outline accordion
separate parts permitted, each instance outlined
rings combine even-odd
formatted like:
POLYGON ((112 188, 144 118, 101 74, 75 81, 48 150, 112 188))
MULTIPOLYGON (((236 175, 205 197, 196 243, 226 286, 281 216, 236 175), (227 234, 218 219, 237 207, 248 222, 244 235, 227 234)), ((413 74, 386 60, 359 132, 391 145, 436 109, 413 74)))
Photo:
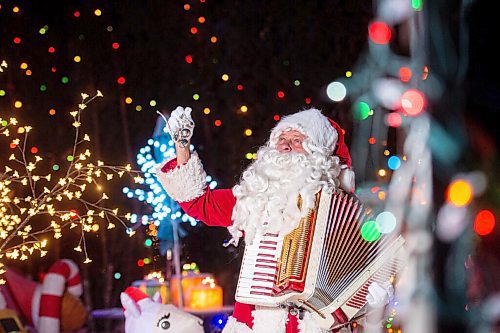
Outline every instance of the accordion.
POLYGON ((267 233, 257 233, 253 241, 245 246, 235 297, 237 302, 265 306, 293 305, 304 308, 310 312, 321 328, 328 329, 349 322, 365 304, 369 285, 374 281, 381 283, 393 279, 405 263, 404 238, 395 232, 381 234, 376 227, 366 235, 366 230, 362 230, 362 226, 370 220, 370 209, 366 209, 354 195, 343 192, 320 191, 317 195, 314 209, 310 209, 307 216, 302 219, 297 227, 286 235, 267 233))

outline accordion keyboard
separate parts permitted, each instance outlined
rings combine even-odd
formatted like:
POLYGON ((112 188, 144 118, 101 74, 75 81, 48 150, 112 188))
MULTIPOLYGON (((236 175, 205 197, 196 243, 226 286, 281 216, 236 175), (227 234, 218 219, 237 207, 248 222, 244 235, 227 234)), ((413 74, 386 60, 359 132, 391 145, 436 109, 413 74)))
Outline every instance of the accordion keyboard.
POLYGON ((273 288, 279 259, 283 244, 283 236, 268 233, 266 234, 257 234, 252 243, 246 245, 237 290, 235 295, 239 298, 251 298, 254 302, 260 299, 268 301, 264 302, 267 304, 273 294, 273 288))

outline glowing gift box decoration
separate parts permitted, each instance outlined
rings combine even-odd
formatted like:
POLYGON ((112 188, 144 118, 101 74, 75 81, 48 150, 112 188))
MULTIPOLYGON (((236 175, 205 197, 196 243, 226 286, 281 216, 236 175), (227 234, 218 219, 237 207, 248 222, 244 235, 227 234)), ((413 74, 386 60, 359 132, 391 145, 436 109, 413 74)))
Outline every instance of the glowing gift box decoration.
POLYGON ((202 310, 222 308, 223 304, 223 295, 222 288, 215 284, 215 280, 210 277, 206 277, 200 285, 192 287, 188 292, 185 297, 186 301, 186 306, 191 309, 196 310, 202 310))
MULTIPOLYGON (((189 306, 189 291, 195 287, 200 286, 205 278, 212 278, 213 280, 213 275, 208 273, 199 273, 189 272, 186 274, 182 274, 182 291, 184 300, 183 304, 185 307, 189 306)), ((177 275, 173 275, 171 279, 170 284, 170 299, 171 303, 177 306, 179 305, 179 279, 177 275)))
POLYGON ((138 280, 133 282, 131 286, 136 287, 151 297, 153 297, 157 291, 159 292, 162 300, 162 303, 165 304, 170 302, 170 292, 167 284, 162 276, 161 272, 153 272, 145 276, 143 280, 138 280))

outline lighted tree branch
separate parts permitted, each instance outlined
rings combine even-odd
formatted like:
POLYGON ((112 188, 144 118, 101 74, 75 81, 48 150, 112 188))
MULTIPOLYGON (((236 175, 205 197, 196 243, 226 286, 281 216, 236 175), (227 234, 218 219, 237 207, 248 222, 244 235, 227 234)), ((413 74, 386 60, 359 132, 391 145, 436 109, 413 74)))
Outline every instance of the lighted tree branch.
POLYGON ((46 247, 49 236, 57 239, 62 236, 62 230, 66 228, 78 228, 81 238, 74 250, 85 252, 85 263, 91 262, 86 249, 85 233, 99 230, 99 221, 105 222, 108 229, 114 228, 116 223, 120 223, 131 237, 135 232, 129 227, 130 213, 119 213, 118 208, 111 208, 104 205, 109 198, 105 191, 105 183, 112 180, 115 176, 121 178, 125 173, 133 178, 136 183, 140 183, 142 179, 139 171, 133 171, 130 165, 120 166, 110 166, 99 160, 92 162, 90 149, 86 147, 90 141, 89 134, 81 134, 81 113, 92 100, 104 96, 98 91, 91 99, 88 94, 82 93, 82 100, 77 110, 70 112, 73 119, 72 125, 75 131, 71 154, 67 156, 67 166, 61 166, 61 170, 49 166, 43 169, 39 165, 44 159, 33 151, 27 152, 28 136, 33 127, 20 125, 15 118, 5 119, 0 118, 0 134, 10 139, 9 145, 12 152, 5 163, 4 170, 0 171, 0 269, 3 265, 2 261, 6 259, 26 260, 37 251, 43 257, 46 253, 46 247), (53 170, 44 174, 37 171, 41 169, 53 170))

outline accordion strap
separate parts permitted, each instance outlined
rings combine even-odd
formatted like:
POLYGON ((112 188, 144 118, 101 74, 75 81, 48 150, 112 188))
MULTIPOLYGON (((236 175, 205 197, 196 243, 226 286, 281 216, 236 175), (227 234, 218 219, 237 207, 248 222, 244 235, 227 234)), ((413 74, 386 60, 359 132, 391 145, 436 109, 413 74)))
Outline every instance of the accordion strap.
POLYGON ((327 317, 313 305, 306 300, 302 299, 298 299, 298 303, 299 302, 305 305, 309 308, 315 312, 324 319, 327 317))

